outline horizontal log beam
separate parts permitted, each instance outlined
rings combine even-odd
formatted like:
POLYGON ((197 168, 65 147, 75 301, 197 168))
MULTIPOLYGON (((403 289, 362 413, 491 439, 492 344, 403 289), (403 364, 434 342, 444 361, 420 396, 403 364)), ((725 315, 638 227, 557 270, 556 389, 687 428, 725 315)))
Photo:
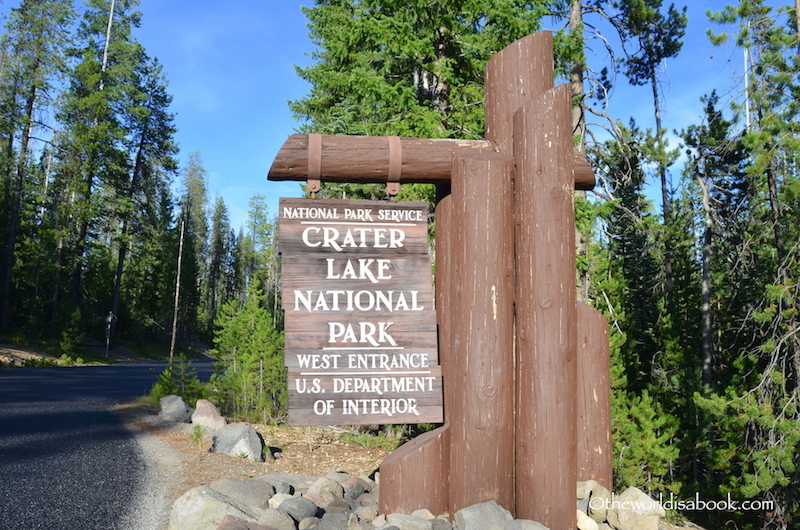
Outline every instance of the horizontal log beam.
MULTIPOLYGON (((358 183, 386 183, 389 173, 389 149, 387 137, 323 135, 320 171, 321 182, 358 183)), ((496 152, 497 148, 492 142, 485 140, 466 140, 401 138, 402 160, 399 183, 412 183, 450 184, 453 154, 462 154, 486 152, 496 152)), ((308 177, 308 134, 294 134, 289 137, 278 153, 268 173, 268 179, 274 181, 305 181, 308 177)), ((573 153, 575 189, 590 190, 596 185, 594 172, 584 154, 575 149, 573 153)))

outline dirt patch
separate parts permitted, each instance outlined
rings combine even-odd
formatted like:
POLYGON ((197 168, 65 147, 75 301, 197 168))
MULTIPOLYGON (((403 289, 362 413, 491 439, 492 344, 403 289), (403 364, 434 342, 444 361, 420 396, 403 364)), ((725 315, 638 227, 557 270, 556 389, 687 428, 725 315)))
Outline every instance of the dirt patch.
POLYGON ((23 366, 26 362, 34 360, 40 360, 44 359, 56 361, 58 359, 56 356, 31 349, 18 346, 0 344, 0 363, 18 366, 23 366))
POLYGON ((226 454, 210 452, 212 435, 206 432, 199 448, 191 439, 193 425, 166 422, 158 418, 156 409, 137 403, 116 407, 115 411, 122 415, 131 430, 155 439, 157 443, 148 443, 148 447, 155 447, 158 453, 155 460, 165 473, 160 473, 161 479, 169 484, 159 484, 169 492, 167 501, 170 505, 188 490, 221 478, 234 478, 253 477, 274 473, 283 473, 322 476, 331 471, 343 471, 353 476, 372 475, 391 452, 383 449, 368 448, 356 443, 345 443, 341 439, 347 431, 332 428, 253 425, 276 456, 276 460, 258 463, 226 454))

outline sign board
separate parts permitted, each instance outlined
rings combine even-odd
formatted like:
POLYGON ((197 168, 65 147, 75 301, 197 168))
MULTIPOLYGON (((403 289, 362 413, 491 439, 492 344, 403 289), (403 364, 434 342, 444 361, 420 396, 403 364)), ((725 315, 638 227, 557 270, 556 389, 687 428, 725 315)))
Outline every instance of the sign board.
POLYGON ((438 359, 437 336, 427 232, 428 219, 426 203, 316 199, 281 199, 279 207, 279 245, 282 256, 282 289, 285 314, 285 363, 289 372, 289 424, 294 425, 338 425, 422 423, 443 422, 441 370, 438 359))

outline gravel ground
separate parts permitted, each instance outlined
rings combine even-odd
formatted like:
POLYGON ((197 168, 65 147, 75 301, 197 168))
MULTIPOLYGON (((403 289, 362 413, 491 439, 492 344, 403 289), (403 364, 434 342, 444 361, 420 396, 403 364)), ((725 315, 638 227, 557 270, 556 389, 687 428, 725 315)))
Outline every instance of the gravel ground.
MULTIPOLYGON (((381 449, 340 442, 343 429, 313 427, 293 428, 283 425, 276 426, 254 425, 274 452, 281 452, 281 458, 259 464, 224 454, 210 453, 211 435, 206 433, 201 448, 190 441, 191 425, 166 422, 158 418, 156 409, 137 401, 113 408, 134 436, 141 457, 145 463, 143 485, 132 492, 129 507, 117 528, 135 530, 161 530, 167 527, 173 503, 188 490, 220 478, 239 477, 253 477, 270 473, 285 473, 321 476, 333 470, 346 472, 354 476, 371 475, 391 452, 381 449)), ((0 344, 0 363, 19 365, 30 359, 56 358, 38 351, 13 345, 0 344)), ((147 362, 130 349, 118 346, 111 353, 114 360, 121 363, 134 363, 147 362)), ((143 470, 130 470, 139 474, 143 470)))
POLYGON ((343 443, 339 440, 344 431, 337 429, 254 425, 274 452, 280 452, 280 457, 272 461, 256 463, 229 455, 209 452, 212 440, 210 434, 205 434, 202 446, 198 448, 190 439, 192 426, 163 421, 157 417, 156 410, 140 403, 133 403, 115 408, 135 437, 147 466, 145 484, 136 494, 130 511, 120 527, 141 530, 161 530, 167 527, 172 504, 188 490, 221 478, 255 477, 272 473, 288 473, 321 476, 333 470, 346 472, 354 476, 371 475, 391 452, 378 448, 367 448, 358 444, 343 443))

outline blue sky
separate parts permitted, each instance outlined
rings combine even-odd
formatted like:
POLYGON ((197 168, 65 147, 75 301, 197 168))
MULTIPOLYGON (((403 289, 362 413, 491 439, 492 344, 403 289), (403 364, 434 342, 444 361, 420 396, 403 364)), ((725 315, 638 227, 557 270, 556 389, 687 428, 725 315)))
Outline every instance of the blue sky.
MULTIPOLYGON (((218 194, 228 205, 232 225, 236 230, 246 222, 249 198, 258 193, 266 195, 271 214, 277 214, 278 197, 295 197, 301 194, 299 184, 267 182, 266 174, 281 145, 299 125, 291 115, 286 101, 304 96, 310 87, 295 74, 295 65, 305 66, 311 63, 310 53, 314 50, 300 5, 312 5, 312 0, 232 0, 224 3, 217 0, 141 0, 142 25, 135 34, 151 56, 157 57, 164 67, 172 96, 182 163, 191 151, 199 151, 208 174, 209 199, 213 202, 218 194)), ((695 0, 689 7, 689 26, 683 50, 678 58, 669 61, 662 79, 665 127, 669 130, 684 128, 698 121, 701 112, 700 97, 716 86, 723 96, 738 85, 733 72, 741 67, 741 52, 729 47, 714 50, 708 43, 704 33, 709 26, 704 13, 708 9, 721 9, 725 2, 718 0, 695 0)), ((626 80, 620 77, 609 110, 611 115, 626 122, 633 115, 642 127, 653 127, 652 95, 649 87, 629 87, 626 80)), ((18 4, 17 0, 1 0, 0 12, 18 4)))
POLYGON ((213 202, 217 195, 223 197, 229 209, 232 227, 236 230, 246 222, 249 199, 256 193, 266 195, 271 214, 276 214, 278 197, 300 197, 300 184, 267 182, 266 174, 281 145, 297 126, 288 108, 287 101, 304 96, 310 87, 296 76, 294 65, 308 65, 313 48, 299 2, 272 0, 233 0, 224 3, 217 0, 142 0, 139 8, 143 15, 143 23, 136 36, 151 56, 159 57, 169 80, 169 90, 172 95, 182 163, 191 151, 199 151, 208 174, 209 199, 213 202))
MULTIPOLYGON (((142 0, 140 8, 145 17, 137 36, 151 55, 159 58, 166 70, 174 97, 173 110, 177 113, 178 137, 184 161, 190 151, 199 151, 209 175, 209 193, 212 201, 217 194, 223 197, 230 211, 232 225, 235 229, 245 223, 249 197, 258 192, 268 196, 271 214, 277 213, 277 198, 283 196, 300 196, 298 183, 275 183, 266 181, 265 176, 279 148, 299 124, 292 119, 286 101, 306 95, 310 87, 296 76, 294 65, 308 65, 313 47, 300 6, 313 3, 288 0, 233 0, 224 4, 216 0, 142 0)), ((670 130, 696 123, 701 112, 699 97, 717 85, 723 92, 734 83, 727 59, 735 66, 741 62, 741 54, 729 48, 712 50, 704 34, 708 24, 704 13, 706 9, 722 9, 723 1, 697 0, 689 6, 689 29, 681 56, 667 64, 663 80, 665 125, 670 130)), ((609 109, 612 115, 627 122, 629 116, 635 116, 642 127, 653 127, 652 95, 649 87, 628 87, 626 79, 620 78, 609 109)))

